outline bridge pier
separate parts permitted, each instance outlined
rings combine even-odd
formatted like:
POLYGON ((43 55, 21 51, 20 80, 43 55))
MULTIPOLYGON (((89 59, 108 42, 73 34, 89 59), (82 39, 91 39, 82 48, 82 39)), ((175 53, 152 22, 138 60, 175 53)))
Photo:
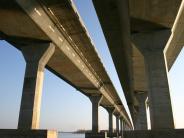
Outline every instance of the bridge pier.
POLYGON ((98 109, 100 102, 102 98, 102 95, 93 95, 89 97, 92 104, 92 133, 98 133, 99 129, 98 122, 99 122, 98 119, 98 109))
POLYGON ((163 50, 167 42, 170 35, 170 30, 159 30, 161 31, 157 31, 150 33, 140 33, 133 35, 133 41, 138 48, 140 50, 144 57, 146 70, 146 74, 148 82, 148 94, 150 111, 151 129, 172 129, 174 128, 174 124, 172 110, 170 97, 168 81, 166 67, 165 60, 163 52, 163 50))
POLYGON ((99 95, 93 95, 89 96, 89 98, 92 104, 92 132, 88 133, 85 133, 85 138, 104 138, 106 137, 105 135, 107 134, 103 133, 99 133, 99 128, 98 121, 99 123, 98 118, 98 108, 102 99, 102 95, 98 94, 99 95))
POLYGON ((109 131, 107 135, 109 138, 112 138, 116 136, 115 132, 114 134, 113 131, 113 114, 115 110, 115 107, 111 106, 106 106, 108 107, 103 107, 107 110, 109 117, 109 131))
POLYGON ((123 136, 123 117, 120 117, 120 136, 123 136))
POLYGON ((124 120, 123 123, 123 127, 125 131, 130 130, 132 130, 130 128, 124 120))
POLYGON ((145 103, 147 96, 147 92, 136 92, 135 95, 136 96, 139 103, 139 106, 137 115, 134 122, 134 129, 137 130, 147 130, 147 120, 146 107, 145 103))
POLYGON ((47 43, 42 44, 38 43, 39 44, 31 44, 27 46, 21 48, 21 51, 23 55, 26 62, 26 68, 24 80, 23 90, 21 104, 19 117, 18 126, 19 129, 39 129, 40 113, 41 96, 42 90, 43 81, 45 65, 46 65, 48 61, 51 57, 54 52, 55 48, 53 44, 47 43))
POLYGON ((118 137, 120 133, 119 132, 119 120, 120 116, 117 112, 115 115, 116 119, 116 129, 117 137, 118 137))
POLYGON ((57 132, 55 131, 43 130, 39 130, 39 124, 40 110, 41 98, 44 70, 45 66, 53 54, 55 50, 55 46, 53 44, 49 43, 38 43, 36 44, 30 44, 21 48, 21 51, 25 59, 26 63, 26 68, 24 80, 24 84, 23 88, 21 104, 19 118, 18 125, 18 129, 1 129, 0 132, 0 137, 7 138, 57 138, 57 132))

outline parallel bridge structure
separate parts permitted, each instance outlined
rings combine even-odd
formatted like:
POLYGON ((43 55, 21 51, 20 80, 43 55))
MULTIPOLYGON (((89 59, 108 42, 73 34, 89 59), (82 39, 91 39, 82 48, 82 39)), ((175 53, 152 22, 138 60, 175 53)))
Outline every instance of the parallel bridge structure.
POLYGON ((9 138, 13 135, 19 136, 52 138, 57 137, 57 133, 46 130, 39 130, 40 105, 44 72, 45 67, 54 74, 68 83, 89 98, 92 103, 92 132, 86 134, 86 138, 118 137, 133 138, 135 137, 148 138, 152 137, 157 138, 160 134, 161 138, 168 137, 167 133, 171 133, 170 137, 182 137, 184 134, 184 130, 175 130, 172 111, 167 74, 176 59, 184 44, 183 37, 184 2, 180 0, 169 0, 165 1, 161 0, 92 0, 103 31, 114 63, 120 80, 131 115, 132 123, 123 105, 95 49, 88 32, 77 11, 72 1, 68 0, 32 0, 28 1, 22 0, 0 0, 0 16, 2 20, 0 22, 0 38, 8 42, 21 51, 26 62, 26 68, 22 96, 18 126, 18 130, 1 130, 0 135, 5 136, 9 138), (99 132, 98 127, 98 106, 104 107, 109 112, 109 128, 108 135, 99 132), (146 107, 149 107, 150 111, 151 130, 147 131, 146 107), (116 133, 113 132, 112 119, 113 113, 116 117, 116 133))

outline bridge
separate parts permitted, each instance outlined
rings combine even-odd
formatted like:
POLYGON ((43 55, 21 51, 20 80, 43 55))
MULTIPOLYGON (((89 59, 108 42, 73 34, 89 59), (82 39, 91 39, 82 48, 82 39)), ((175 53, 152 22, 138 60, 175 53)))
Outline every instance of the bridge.
POLYGON ((183 16, 183 2, 180 0, 170 0, 166 1, 158 0, 154 1, 118 0, 93 0, 94 5, 113 59, 126 98, 131 115, 132 122, 126 111, 118 94, 105 70, 92 42, 86 28, 79 15, 72 1, 68 0, 32 0, 28 1, 20 0, 0 0, 0 16, 3 20, 0 23, 0 38, 8 42, 21 51, 26 63, 26 68, 22 96, 18 126, 17 130, 1 130, 0 135, 4 135, 9 138, 13 135, 19 137, 22 135, 29 137, 44 137, 53 138, 57 136, 57 133, 47 130, 39 130, 40 105, 44 72, 45 67, 54 74, 68 83, 89 98, 92 103, 92 132, 86 133, 86 137, 105 137, 106 133, 100 133, 98 129, 98 107, 102 106, 109 112, 109 130, 108 137, 118 137, 124 135, 125 138, 144 137, 148 138, 151 135, 155 135, 160 132, 164 134, 170 132, 174 135, 183 134, 182 130, 175 130, 174 125, 167 76, 167 72, 172 66, 183 46, 182 32, 183 26, 182 22, 183 16), (150 109, 151 129, 159 132, 152 131, 147 131, 147 125, 145 100, 150 109), (112 117, 113 113, 116 117, 116 133, 113 133, 112 126, 112 117), (122 131, 125 130, 134 130, 135 131, 122 131), (141 137, 139 133, 143 133, 141 137))

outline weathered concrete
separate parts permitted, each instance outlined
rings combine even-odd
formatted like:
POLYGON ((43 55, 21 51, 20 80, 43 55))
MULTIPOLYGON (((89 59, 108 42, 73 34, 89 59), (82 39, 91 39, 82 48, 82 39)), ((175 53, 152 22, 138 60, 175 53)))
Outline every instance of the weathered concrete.
POLYGON ((124 135, 123 134, 123 119, 124 118, 120 117, 120 136, 124 135))
MULTIPOLYGON (((74 87, 79 91, 87 96, 93 93, 97 94, 100 93, 104 96, 103 100, 101 104, 105 106, 114 104, 123 106, 121 100, 114 87, 108 75, 105 70, 89 36, 87 30, 80 19, 75 7, 72 1, 65 0, 59 1, 53 1, 47 0, 41 1, 33 0, 25 2, 24 0, 7 0, 5 1, 0 1, 0 17, 7 17, 2 21, 0 23, 0 37, 4 39, 19 49, 20 44, 24 46, 27 41, 31 42, 40 41, 52 42, 56 45, 56 49, 54 54, 52 58, 49 62, 46 67, 53 73, 74 87), (67 23, 62 21, 67 20, 67 23), (14 20, 15 16, 17 20, 14 20), (109 84, 104 84, 104 82, 109 84), (21 25, 21 29, 19 28, 21 25)), ((121 114, 125 119, 131 126, 130 120, 126 112, 125 108, 123 109, 119 106, 115 106, 121 114)))
MULTIPOLYGON (((126 46, 127 43, 130 48, 132 46, 125 40, 129 40, 130 35, 126 29, 130 29, 131 35, 142 33, 151 33, 157 30, 162 30, 166 28, 172 28, 181 0, 170 0, 166 1, 160 0, 152 1, 154 0, 123 0, 125 1, 120 0, 93 0, 94 5, 106 39, 109 48, 114 62, 117 70, 118 75, 122 84, 128 105, 133 104, 136 108, 136 102, 132 96, 136 96, 131 94, 131 87, 129 82, 122 80, 126 78, 126 74, 130 80, 134 80, 131 84, 133 88, 133 91, 148 91, 146 77, 144 71, 144 64, 142 56, 139 56, 138 49, 133 49, 132 52, 137 54, 133 54, 129 53, 132 57, 131 58, 125 54, 123 50, 124 48, 128 51, 130 50, 126 46), (129 60, 133 61, 133 70, 126 71, 126 68, 131 67, 130 64, 125 64, 128 62, 125 60, 129 60), (129 6, 125 5, 129 2, 129 6), (123 3, 125 4, 120 4, 120 1, 123 3), (127 87, 129 88, 127 91, 127 87), (133 73, 133 75, 130 74, 133 73)), ((170 59, 175 60, 175 58, 178 54, 183 46, 184 42, 183 35, 183 17, 184 13, 183 6, 181 6, 178 18, 177 27, 174 29, 172 29, 172 33, 171 40, 169 45, 170 49, 166 56, 169 57, 168 62, 170 62, 170 59)), ((134 121, 134 114, 136 114, 133 107, 129 106, 132 118, 134 121)))
POLYGON ((125 121, 123 119, 123 127, 124 129, 122 130, 128 131, 126 130, 131 130, 125 121))
POLYGON ((170 70, 173 64, 177 58, 184 45, 184 34, 183 36, 184 28, 183 20, 184 18, 184 1, 182 1, 177 15, 174 23, 171 30, 173 30, 170 32, 172 32, 168 42, 167 43, 166 47, 165 47, 164 51, 166 58, 167 65, 168 69, 168 71, 170 70))
POLYGON ((94 134, 98 133, 99 129, 98 122, 99 124, 98 117, 98 108, 100 103, 102 99, 102 95, 91 95, 93 96, 89 96, 89 98, 92 104, 92 133, 96 133, 94 134))
POLYGON ((131 54, 132 50, 130 36, 130 29, 129 4, 128 0, 93 0, 93 3, 100 21, 108 46, 110 52, 116 69, 125 95, 130 112, 133 118, 135 101, 133 90, 133 86, 132 65, 131 54))
POLYGON ((113 113, 115 109, 114 107, 105 107, 105 108, 107 111, 109 115, 109 133, 113 133, 113 113))
POLYGON ((85 138, 107 138, 107 133, 103 132, 104 133, 100 132, 102 133, 95 133, 97 134, 93 133, 85 133, 85 138))
POLYGON ((39 127, 39 123, 41 98, 43 81, 44 73, 45 66, 52 55, 54 53, 55 47, 53 44, 47 43, 39 43, 37 44, 31 44, 27 46, 22 48, 21 50, 26 62, 26 70, 25 74, 23 90, 21 104, 19 117, 18 128, 25 129, 38 129, 39 127))
POLYGON ((120 115, 119 114, 115 114, 116 120, 116 131, 118 137, 119 135, 119 123, 120 115))
POLYGON ((184 134, 184 130, 182 129, 167 129, 165 130, 142 130, 128 131, 124 131, 124 138, 183 138, 184 134))
POLYGON ((145 103, 147 96, 147 92, 136 92, 135 94, 139 103, 138 112, 136 118, 135 117, 134 128, 136 130, 147 130, 147 122, 146 107, 145 103))
POLYGON ((161 31, 156 31, 149 33, 140 33, 133 35, 133 41, 138 48, 140 50, 144 57, 145 62, 146 70, 148 85, 148 94, 150 111, 151 129, 163 129, 174 128, 174 125, 172 111, 171 102, 170 98, 168 81, 166 68, 163 50, 168 39, 170 34, 170 30, 159 30, 161 31))
POLYGON ((15 129, 0 129, 0 138, 57 138, 57 133, 56 131, 44 130, 31 130, 19 129, 13 130, 15 129))
POLYGON ((110 138, 119 138, 118 134, 115 132, 111 133, 107 133, 107 137, 110 138))

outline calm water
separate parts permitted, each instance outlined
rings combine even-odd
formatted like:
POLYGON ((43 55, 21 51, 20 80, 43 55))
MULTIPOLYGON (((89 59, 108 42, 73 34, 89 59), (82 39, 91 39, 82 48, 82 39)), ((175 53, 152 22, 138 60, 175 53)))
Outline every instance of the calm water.
POLYGON ((83 134, 79 134, 65 133, 59 133, 58 136, 58 138, 85 138, 85 135, 83 134))

